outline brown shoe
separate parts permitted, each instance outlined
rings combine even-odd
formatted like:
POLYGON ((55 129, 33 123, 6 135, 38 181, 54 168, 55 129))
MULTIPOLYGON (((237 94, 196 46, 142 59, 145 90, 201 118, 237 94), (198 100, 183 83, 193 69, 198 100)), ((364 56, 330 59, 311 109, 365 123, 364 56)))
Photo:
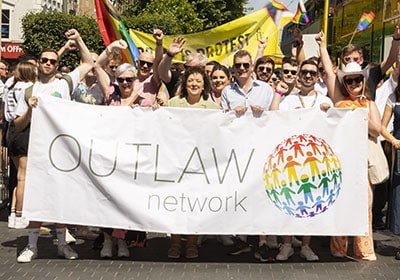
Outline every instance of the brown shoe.
POLYGON ((186 258, 191 259, 198 258, 198 249, 196 245, 189 245, 191 246, 187 246, 186 251, 186 258))
POLYGON ((198 250, 197 245, 198 235, 187 235, 186 254, 186 258, 190 259, 197 258, 198 256, 198 250))
POLYGON ((178 259, 181 255, 181 236, 179 235, 171 235, 171 243, 170 247, 168 251, 168 258, 178 259))

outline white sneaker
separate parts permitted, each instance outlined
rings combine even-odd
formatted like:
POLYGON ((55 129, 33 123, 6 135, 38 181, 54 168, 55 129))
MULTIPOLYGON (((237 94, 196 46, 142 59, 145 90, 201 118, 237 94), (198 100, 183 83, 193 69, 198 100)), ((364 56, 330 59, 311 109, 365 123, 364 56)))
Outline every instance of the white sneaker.
POLYGON ((23 217, 17 218, 16 216, 15 221, 15 229, 24 229, 28 227, 29 223, 29 221, 25 218, 27 217, 23 217))
POLYGON ((11 216, 11 214, 8 218, 8 228, 12 229, 15 228, 15 219, 16 219, 15 215, 11 216))
POLYGON ((119 258, 129 258, 130 254, 130 252, 127 246, 127 244, 125 240, 119 239, 118 240, 117 244, 118 248, 118 252, 117 254, 119 258))
POLYGON ((78 259, 78 255, 69 245, 65 244, 63 245, 59 245, 58 248, 58 254, 60 257, 64 257, 66 259, 71 260, 78 259))
POLYGON ((113 247, 112 240, 106 239, 105 239, 103 243, 103 247, 100 252, 100 257, 103 258, 112 258, 112 251, 113 247))
POLYGON ((300 257, 304 258, 308 261, 319 261, 319 258, 312 250, 308 245, 304 245, 306 246, 302 246, 300 254, 300 257))
POLYGON ((268 235, 266 240, 268 248, 273 249, 278 249, 279 247, 279 245, 277 241, 277 236, 273 235, 268 235))
POLYGON ((279 253, 276 257, 276 260, 281 261, 285 261, 294 254, 294 249, 293 249, 291 244, 284 244, 280 247, 280 251, 279 253))
POLYGON ((17 262, 20 263, 28 263, 30 262, 37 257, 37 248, 31 248, 28 246, 30 245, 26 246, 17 258, 17 262))
POLYGON ((302 245, 302 241, 301 241, 294 236, 292 238, 292 246, 295 248, 300 248, 302 245))

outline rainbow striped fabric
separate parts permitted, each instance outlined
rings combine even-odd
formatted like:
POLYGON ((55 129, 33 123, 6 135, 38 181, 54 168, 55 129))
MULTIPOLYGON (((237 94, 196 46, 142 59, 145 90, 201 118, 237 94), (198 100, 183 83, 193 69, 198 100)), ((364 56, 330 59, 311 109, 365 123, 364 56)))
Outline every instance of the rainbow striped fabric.
POLYGON ((366 30, 372 22, 374 20, 375 16, 374 12, 370 11, 372 12, 367 13, 363 13, 361 17, 357 26, 357 30, 362 31, 366 30))
POLYGON ((265 6, 265 7, 268 11, 269 14, 271 18, 275 21, 275 18, 278 11, 288 11, 288 9, 284 4, 280 2, 275 0, 270 0, 272 1, 265 6))
POLYGON ((136 66, 136 60, 138 60, 140 54, 138 49, 133 41, 130 36, 125 26, 121 20, 118 13, 111 4, 108 0, 95 0, 96 16, 100 32, 103 40, 106 46, 107 46, 112 42, 116 40, 122 39, 126 41, 128 45, 127 49, 122 51, 122 55, 123 61, 131 64, 136 66))
POLYGON ((307 25, 310 21, 310 20, 306 12, 306 10, 304 4, 302 0, 299 0, 299 1, 296 13, 292 19, 291 21, 297 24, 303 25, 307 25))

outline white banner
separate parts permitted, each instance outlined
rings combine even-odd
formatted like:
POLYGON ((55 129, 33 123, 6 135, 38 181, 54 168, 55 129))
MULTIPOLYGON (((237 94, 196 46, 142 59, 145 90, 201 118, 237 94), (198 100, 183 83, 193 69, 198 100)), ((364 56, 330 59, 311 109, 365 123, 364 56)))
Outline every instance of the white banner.
POLYGON ((163 108, 153 111, 149 108, 111 107, 86 105, 48 97, 40 98, 38 108, 34 108, 28 159, 24 212, 29 220, 88 225, 159 232, 216 234, 233 233, 241 234, 366 235, 368 231, 367 174, 367 112, 363 110, 329 110, 326 114, 318 109, 266 112, 259 118, 249 113, 237 118, 233 112, 223 113, 218 110, 163 108))

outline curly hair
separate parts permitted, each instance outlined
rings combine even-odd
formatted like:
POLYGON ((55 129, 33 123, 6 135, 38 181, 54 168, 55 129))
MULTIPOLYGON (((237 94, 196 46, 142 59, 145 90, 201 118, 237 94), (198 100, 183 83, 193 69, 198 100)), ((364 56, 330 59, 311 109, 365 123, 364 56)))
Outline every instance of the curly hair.
POLYGON ((199 67, 195 66, 197 67, 188 67, 184 73, 182 77, 182 88, 180 96, 182 98, 186 98, 188 97, 188 93, 186 87, 187 81, 189 77, 193 74, 199 74, 202 76, 204 84, 204 88, 201 94, 201 95, 204 100, 208 100, 209 94, 211 90, 211 83, 209 78, 206 74, 203 68, 204 67, 199 67))

